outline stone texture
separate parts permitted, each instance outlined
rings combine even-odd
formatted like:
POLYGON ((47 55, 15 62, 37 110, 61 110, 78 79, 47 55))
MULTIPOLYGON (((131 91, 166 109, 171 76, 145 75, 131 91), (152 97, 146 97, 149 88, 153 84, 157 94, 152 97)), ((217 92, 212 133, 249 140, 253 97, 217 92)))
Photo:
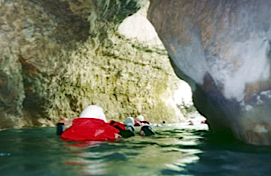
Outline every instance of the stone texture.
POLYGON ((249 0, 224 1, 210 0, 206 1, 186 0, 157 0, 152 1, 148 13, 148 17, 155 28, 170 56, 172 64, 178 76, 188 82, 192 88, 193 94, 193 98, 196 108, 207 118, 211 129, 230 131, 238 138, 248 143, 263 145, 271 145, 271 114, 270 107, 271 103, 270 60, 270 46, 271 28, 270 30, 271 1, 267 0, 261 0, 257 1, 249 0))
POLYGON ((1 99, 1 123, 0 128, 17 126, 19 127, 25 124, 34 125, 40 124, 37 119, 44 116, 46 110, 42 107, 46 100, 47 95, 46 88, 57 67, 59 67, 55 65, 62 62, 57 60, 52 60, 50 56, 54 55, 63 49, 68 49, 75 48, 75 42, 79 41, 83 41, 88 38, 89 30, 89 24, 86 19, 72 13, 67 3, 56 1, 43 1, 35 0, 31 1, 17 0, 2 0, 0 3, 0 37, 1 87, 0 97, 1 99))
POLYGON ((50 112, 52 120, 60 118, 77 116, 87 104, 97 104, 103 107, 106 113, 107 119, 123 120, 129 116, 135 117, 140 114, 154 122, 162 122, 164 118, 169 122, 178 122, 184 117, 179 113, 178 115, 173 102, 173 95, 179 81, 175 75, 167 59, 167 52, 160 53, 145 46, 131 44, 128 40, 122 39, 112 33, 109 47, 101 47, 93 52, 94 48, 87 42, 68 56, 73 59, 65 66, 66 70, 54 78, 54 83, 50 85, 50 112))
POLYGON ((146 43, 129 40, 117 32, 120 24, 127 17, 135 13, 149 1, 144 0, 140 1, 134 0, 16 0, 0 0, 0 107, 0 129, 27 126, 52 126, 60 119, 66 118, 71 119, 77 117, 84 107, 90 104, 97 104, 103 107, 108 119, 123 120, 128 116, 145 115, 146 119, 155 122, 167 121, 176 122, 183 120, 183 116, 171 97, 180 86, 180 81, 175 75, 170 65, 167 53, 164 48, 151 47, 146 43))

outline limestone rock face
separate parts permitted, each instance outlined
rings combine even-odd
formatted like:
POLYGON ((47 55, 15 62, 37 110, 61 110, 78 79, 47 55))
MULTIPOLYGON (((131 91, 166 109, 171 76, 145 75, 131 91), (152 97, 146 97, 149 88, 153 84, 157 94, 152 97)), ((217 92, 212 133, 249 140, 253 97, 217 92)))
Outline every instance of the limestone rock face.
POLYGON ((267 0, 261 0, 257 1, 251 0, 221 1, 213 0, 203 1, 185 0, 181 1, 177 0, 157 0, 152 1, 148 13, 148 18, 154 26, 159 36, 170 55, 171 61, 177 75, 188 82, 192 88, 193 94, 193 99, 196 107, 207 118, 211 129, 227 130, 234 134, 236 137, 248 143, 254 144, 267 145, 271 145, 271 90, 270 67, 271 51, 270 53, 271 26, 270 15, 271 1, 267 0))
POLYGON ((86 19, 73 13, 70 8, 68 3, 51 0, 47 1, 42 1, 36 0, 32 1, 16 0, 4 0, 0 2, 0 75, 0 82, 1 86, 0 91, 1 116, 0 121, 1 123, 0 128, 19 126, 23 126, 24 123, 33 124, 37 124, 38 117, 44 116, 45 110, 42 106, 46 101, 47 94, 46 89, 47 85, 56 72, 60 62, 51 57, 65 48, 69 49, 74 48, 75 42, 87 40, 89 33, 89 24, 86 19), (28 118, 24 118, 26 115, 28 118))
MULTIPOLYGON (((27 126, 43 126, 54 125, 59 120, 65 118, 71 120, 79 115, 84 108, 91 104, 97 104, 103 108, 108 119, 123 120, 129 116, 135 117, 140 114, 147 120, 155 122, 178 122, 182 120, 183 116, 172 97, 180 86, 180 81, 176 76, 169 62, 168 55, 164 47, 149 46, 148 41, 131 40, 127 35, 119 34, 119 25, 124 26, 124 32, 127 25, 121 25, 125 18, 130 17, 147 4, 148 0, 39 0, 0 0, 0 104, 0 129, 27 126)), ((139 16, 143 21, 147 22, 146 16, 139 16)))

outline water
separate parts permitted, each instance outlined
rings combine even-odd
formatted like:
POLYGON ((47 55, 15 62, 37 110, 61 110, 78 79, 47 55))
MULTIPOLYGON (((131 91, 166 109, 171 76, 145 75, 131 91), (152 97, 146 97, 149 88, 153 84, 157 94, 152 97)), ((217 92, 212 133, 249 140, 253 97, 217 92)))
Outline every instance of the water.
POLYGON ((161 175, 224 176, 267 176, 271 175, 271 147, 257 147, 243 144, 238 141, 222 138, 208 131, 205 126, 191 127, 186 127, 178 125, 163 127, 154 127, 157 136, 152 137, 144 137, 138 136, 114 142, 100 143, 84 143, 64 142, 55 135, 55 128, 39 128, 14 130, 6 130, 0 131, 0 176, 70 176, 93 175, 120 175, 137 176, 148 175, 152 176, 161 175))

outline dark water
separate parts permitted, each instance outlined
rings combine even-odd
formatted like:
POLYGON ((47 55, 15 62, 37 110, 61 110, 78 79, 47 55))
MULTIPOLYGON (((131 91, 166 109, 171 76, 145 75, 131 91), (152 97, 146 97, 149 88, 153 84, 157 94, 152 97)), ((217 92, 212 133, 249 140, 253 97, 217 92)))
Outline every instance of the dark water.
POLYGON ((153 127, 156 133, 156 137, 142 137, 138 136, 114 142, 83 144, 78 143, 64 142, 56 136, 54 128, 40 128, 16 130, 8 130, 0 131, 0 176, 69 176, 92 175, 128 175, 135 176, 148 175, 152 176, 161 175, 223 176, 267 176, 271 175, 271 147, 257 147, 243 144, 237 141, 224 138, 213 134, 204 128, 197 128, 185 127, 178 125, 164 127, 153 127))

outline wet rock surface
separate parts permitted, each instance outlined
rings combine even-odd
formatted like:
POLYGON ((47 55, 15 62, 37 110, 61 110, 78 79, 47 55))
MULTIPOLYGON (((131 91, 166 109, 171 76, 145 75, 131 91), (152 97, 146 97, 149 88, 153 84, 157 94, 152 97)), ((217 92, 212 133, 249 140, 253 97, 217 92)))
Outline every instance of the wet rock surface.
POLYGON ((271 127, 270 108, 271 98, 270 94, 271 90, 270 73, 270 43, 271 31, 270 27, 271 23, 269 19, 271 12, 270 10, 271 2, 267 0, 261 0, 256 2, 252 0, 222 1, 194 1, 190 0, 178 1, 157 0, 151 2, 148 14, 148 18, 154 26, 159 36, 166 48, 170 56, 172 64, 177 75, 188 82, 192 88, 193 94, 193 99, 196 107, 202 114, 206 116, 211 129, 216 129, 230 131, 238 138, 248 143, 263 145, 271 145, 271 127))

